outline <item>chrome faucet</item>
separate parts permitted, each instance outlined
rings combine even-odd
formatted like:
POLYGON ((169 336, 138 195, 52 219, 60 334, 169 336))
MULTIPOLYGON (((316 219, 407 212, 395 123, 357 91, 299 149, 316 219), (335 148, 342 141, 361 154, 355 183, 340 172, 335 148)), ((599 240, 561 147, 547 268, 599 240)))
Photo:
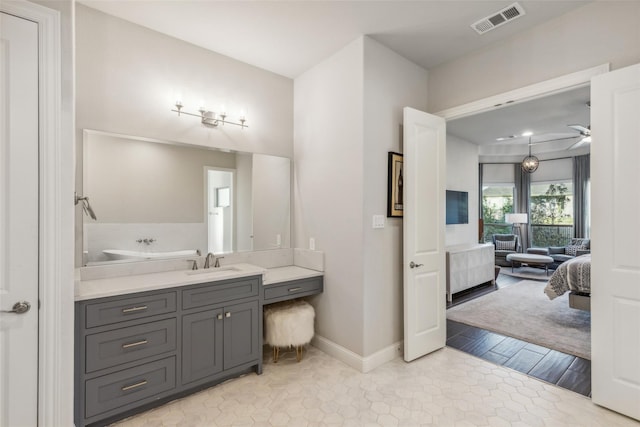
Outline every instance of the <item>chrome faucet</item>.
POLYGON ((192 265, 191 269, 194 270, 198 270, 198 266, 197 261, 196 259, 189 259, 186 261, 191 262, 192 262, 192 265))
POLYGON ((209 252, 206 257, 205 260, 205 262, 203 268, 206 269, 210 268, 210 263, 211 259, 215 259, 215 255, 213 253, 209 252))
POLYGON ((219 268, 220 264, 219 260, 224 257, 216 257, 213 253, 209 252, 205 258, 205 262, 203 268, 205 269, 210 268, 211 261, 213 258, 214 262, 213 268, 219 268))

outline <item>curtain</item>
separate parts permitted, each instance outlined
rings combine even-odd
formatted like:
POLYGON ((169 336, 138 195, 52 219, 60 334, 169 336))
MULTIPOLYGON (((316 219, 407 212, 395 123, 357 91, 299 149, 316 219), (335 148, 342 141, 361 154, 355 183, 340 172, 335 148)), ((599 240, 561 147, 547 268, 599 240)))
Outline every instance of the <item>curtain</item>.
POLYGON ((483 206, 483 164, 479 162, 479 177, 478 184, 479 182, 478 192, 479 196, 478 197, 478 211, 479 215, 478 226, 478 239, 479 243, 484 243, 484 229, 483 206))
POLYGON ((528 223, 520 227, 520 235, 522 251, 525 252, 527 248, 531 247, 530 242, 531 230, 530 223, 531 221, 529 201, 530 197, 530 174, 523 171, 519 162, 514 165, 515 190, 514 201, 514 213, 527 213, 529 219, 528 223))
POLYGON ((574 237, 581 238, 588 238, 590 233, 590 199, 589 195, 590 179, 590 154, 573 157, 573 172, 574 194, 574 237))

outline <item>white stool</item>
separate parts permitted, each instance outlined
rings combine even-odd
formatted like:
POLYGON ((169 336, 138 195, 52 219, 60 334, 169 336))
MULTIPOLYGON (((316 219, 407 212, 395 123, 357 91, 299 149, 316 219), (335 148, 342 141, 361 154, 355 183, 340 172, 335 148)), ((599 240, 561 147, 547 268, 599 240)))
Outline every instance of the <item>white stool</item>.
POLYGON ((264 307, 264 316, 265 342, 273 347, 273 359, 276 364, 278 360, 280 347, 296 347, 296 358, 299 363, 302 358, 303 346, 309 343, 313 337, 314 333, 314 322, 315 312, 312 306, 304 301, 287 302, 272 304, 264 307))

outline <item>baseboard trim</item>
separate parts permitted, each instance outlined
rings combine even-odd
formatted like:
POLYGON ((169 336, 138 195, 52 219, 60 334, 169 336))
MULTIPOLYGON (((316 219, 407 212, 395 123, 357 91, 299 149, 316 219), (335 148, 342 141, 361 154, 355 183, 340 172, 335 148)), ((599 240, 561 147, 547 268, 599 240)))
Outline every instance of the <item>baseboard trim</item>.
POLYGON ((366 373, 402 355, 403 342, 401 341, 393 344, 367 357, 363 357, 340 345, 322 336, 316 335, 313 339, 311 343, 316 348, 361 372, 366 373))

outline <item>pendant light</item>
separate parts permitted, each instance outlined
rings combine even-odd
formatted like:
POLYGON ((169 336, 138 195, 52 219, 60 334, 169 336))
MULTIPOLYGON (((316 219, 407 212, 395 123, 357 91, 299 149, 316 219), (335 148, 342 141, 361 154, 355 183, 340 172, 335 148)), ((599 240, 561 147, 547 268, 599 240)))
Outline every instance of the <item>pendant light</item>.
POLYGON ((523 159, 521 163, 521 167, 523 171, 527 173, 531 173, 535 172, 538 168, 539 164, 539 159, 531 154, 531 136, 529 136, 529 142, 528 146, 529 148, 529 152, 528 156, 523 159))

